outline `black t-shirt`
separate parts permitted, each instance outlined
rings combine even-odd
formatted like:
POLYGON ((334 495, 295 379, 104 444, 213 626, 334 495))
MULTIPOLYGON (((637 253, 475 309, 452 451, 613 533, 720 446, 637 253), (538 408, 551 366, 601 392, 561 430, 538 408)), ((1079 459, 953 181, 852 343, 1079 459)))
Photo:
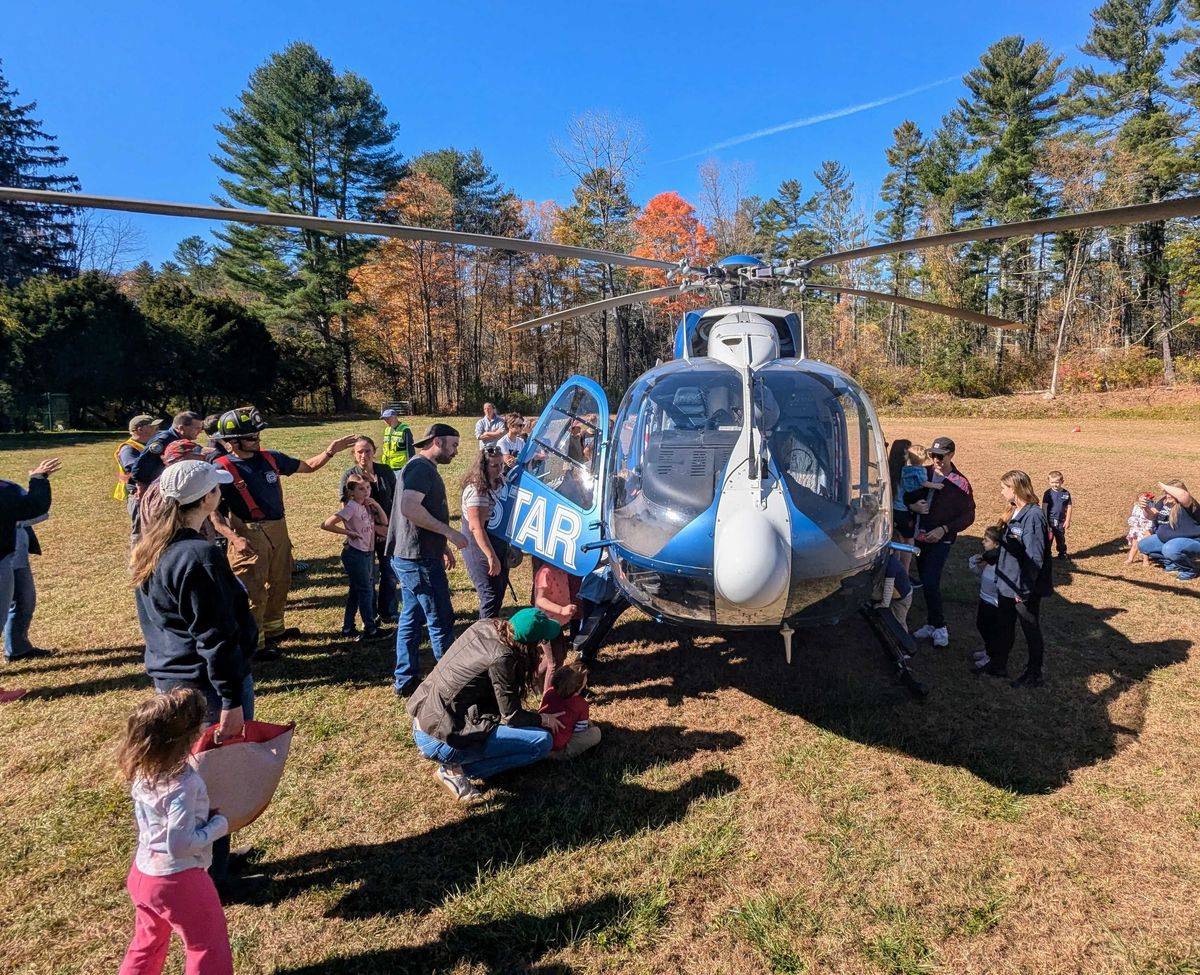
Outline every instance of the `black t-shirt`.
POLYGON ((421 456, 417 456, 408 461, 399 476, 389 524, 385 553, 390 556, 409 559, 440 559, 446 550, 446 539, 444 535, 417 526, 402 515, 402 499, 405 489, 423 494, 422 507, 434 518, 443 523, 449 523, 449 512, 445 486, 435 463, 421 456))
POLYGON ((241 459, 230 453, 222 463, 232 462, 235 469, 235 477, 244 480, 247 489, 262 513, 262 518, 253 518, 249 508, 235 484, 221 484, 222 508, 244 521, 270 521, 281 520, 284 516, 284 504, 280 476, 290 476, 298 470, 301 460, 277 451, 260 451, 248 459, 241 459), (262 454, 270 453, 278 470, 278 474, 262 454))
POLYGON ((1060 490, 1049 489, 1043 494, 1042 504, 1047 510, 1050 524, 1056 527, 1061 526, 1065 520, 1066 510, 1072 503, 1071 493, 1068 489, 1064 488, 1060 490))

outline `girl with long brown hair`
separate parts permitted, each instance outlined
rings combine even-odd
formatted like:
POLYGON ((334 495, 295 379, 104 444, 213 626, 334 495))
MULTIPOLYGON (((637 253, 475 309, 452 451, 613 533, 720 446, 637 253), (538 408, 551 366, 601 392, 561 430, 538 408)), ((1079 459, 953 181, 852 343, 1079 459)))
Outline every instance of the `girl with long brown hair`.
POLYGON ((127 879, 127 888, 136 910, 136 929, 120 970, 120 975, 157 975, 162 972, 172 931, 176 931, 184 942, 188 975, 224 975, 234 972, 227 927, 217 890, 207 871, 212 862, 214 842, 228 835, 229 821, 210 808, 205 782, 186 761, 191 748, 201 733, 207 708, 204 696, 194 689, 180 688, 143 702, 129 719, 118 762, 134 802, 138 836, 137 851, 127 879))
POLYGON ((157 691, 164 692, 183 686, 199 690, 208 702, 207 722, 217 724, 220 736, 236 736, 253 712, 253 688, 249 663, 257 641, 257 629, 250 613, 246 591, 237 580, 220 550, 200 537, 199 528, 220 502, 219 484, 231 482, 230 474, 203 461, 182 461, 167 467, 158 482, 163 500, 150 523, 145 525, 131 558, 131 572, 138 614, 145 642, 145 665, 157 691))
POLYGON ((479 597, 479 619, 486 619, 499 617, 509 576, 508 555, 509 547, 501 531, 504 495, 504 465, 500 447, 484 445, 462 481, 461 508, 464 532, 469 542, 462 554, 464 565, 479 597))
POLYGON ((1020 470, 1010 470, 1000 478, 1000 494, 1009 507, 1004 516, 1004 531, 996 564, 997 613, 994 647, 989 647, 989 662, 976 667, 981 673, 1002 678, 1008 675, 1007 665, 1015 639, 1015 631, 1018 621, 1027 643, 1029 658, 1025 672, 1011 684, 1015 687, 1037 687, 1043 683, 1044 640, 1040 627, 1040 607, 1042 598, 1051 593, 1051 569, 1049 524, 1027 473, 1020 470))

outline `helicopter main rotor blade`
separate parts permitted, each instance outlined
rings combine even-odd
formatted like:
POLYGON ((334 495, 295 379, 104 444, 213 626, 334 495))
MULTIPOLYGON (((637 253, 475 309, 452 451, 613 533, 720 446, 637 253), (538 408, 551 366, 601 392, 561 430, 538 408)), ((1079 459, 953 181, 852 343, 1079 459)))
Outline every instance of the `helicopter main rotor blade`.
POLYGON ((1007 224, 967 229, 923 237, 878 244, 820 256, 800 263, 800 267, 809 268, 896 253, 916 251, 940 246, 1107 226, 1127 225, 1175 218, 1200 216, 1200 195, 1152 203, 1085 212, 1007 224))
POLYGON ((1000 329, 1013 329, 1025 327, 1020 323, 1007 320, 974 311, 937 304, 902 296, 831 285, 806 283, 806 287, 812 289, 859 296, 914 308, 1000 329))
POLYGON ((514 238, 393 224, 319 217, 302 214, 247 210, 223 207, 183 204, 0 186, 0 200, 153 214, 304 229, 339 235, 355 234, 481 247, 591 261, 612 265, 669 270, 677 269, 678 264, 602 250, 514 238))
POLYGON ((510 331, 529 328, 560 321, 656 298, 680 295, 701 286, 698 282, 657 288, 620 295, 581 305, 545 315, 510 326, 505 330, 510 331))

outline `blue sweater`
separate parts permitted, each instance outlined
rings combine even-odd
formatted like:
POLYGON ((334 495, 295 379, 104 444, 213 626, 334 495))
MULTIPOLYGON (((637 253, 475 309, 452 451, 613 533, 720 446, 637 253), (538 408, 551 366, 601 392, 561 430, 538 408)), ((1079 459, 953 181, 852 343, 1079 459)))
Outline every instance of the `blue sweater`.
POLYGON ((212 684, 226 710, 241 706, 243 680, 250 671, 250 659, 257 645, 257 627, 250 611, 246 590, 235 577, 222 551, 189 529, 183 529, 171 541, 150 578, 135 593, 138 616, 146 643, 145 664, 147 673, 154 678, 212 684))
POLYGON ((1026 600, 1032 596, 1048 596, 1051 591, 1051 571, 1052 561, 1049 556, 1049 526, 1042 508, 1036 504, 1027 504, 1012 515, 1006 526, 996 565, 996 581, 998 596, 1026 600))
POLYGON ((16 551, 16 522, 36 518, 47 513, 51 505, 51 491, 48 477, 40 476, 31 477, 27 492, 14 482, 0 480, 0 559, 16 551))

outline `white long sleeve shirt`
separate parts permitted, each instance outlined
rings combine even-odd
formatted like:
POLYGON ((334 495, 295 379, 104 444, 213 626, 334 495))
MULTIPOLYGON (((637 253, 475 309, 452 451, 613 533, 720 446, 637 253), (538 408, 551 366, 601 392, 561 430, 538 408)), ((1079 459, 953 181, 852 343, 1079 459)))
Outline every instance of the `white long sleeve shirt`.
POLYGON ((206 786, 200 775, 188 765, 178 777, 159 782, 149 782, 143 779, 136 779, 131 789, 138 831, 138 844, 135 862, 140 872, 152 876, 165 876, 196 867, 207 869, 212 863, 212 843, 229 833, 228 822, 223 815, 209 816, 209 801, 206 786))

